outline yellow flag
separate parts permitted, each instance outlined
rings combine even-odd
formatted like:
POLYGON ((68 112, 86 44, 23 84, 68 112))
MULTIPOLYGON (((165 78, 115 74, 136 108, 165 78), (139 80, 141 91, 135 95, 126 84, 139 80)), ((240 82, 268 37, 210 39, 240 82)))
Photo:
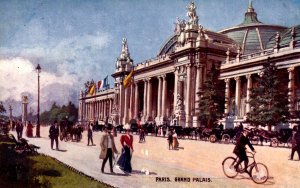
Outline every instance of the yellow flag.
POLYGON ((134 73, 134 70, 132 70, 129 75, 127 75, 123 82, 123 84, 124 88, 125 88, 129 86, 131 82, 131 79, 134 73))
POLYGON ((95 83, 91 88, 89 92, 90 95, 93 95, 95 90, 95 83))

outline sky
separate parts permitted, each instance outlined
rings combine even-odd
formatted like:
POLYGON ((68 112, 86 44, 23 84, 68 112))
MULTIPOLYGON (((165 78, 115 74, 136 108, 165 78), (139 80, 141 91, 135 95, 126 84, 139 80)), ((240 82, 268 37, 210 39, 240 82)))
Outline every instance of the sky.
MULTIPOLYGON (((162 46, 174 32, 174 25, 177 17, 187 20, 186 7, 191 1, 185 0, 72 0, 0 0, 0 99, 7 110, 10 104, 13 109, 13 115, 17 116, 21 114, 21 95, 27 95, 29 99, 29 111, 36 113, 37 105, 37 74, 34 69, 39 63, 42 69, 40 74, 41 92, 41 111, 48 110, 54 101, 60 105, 67 104, 70 100, 78 106, 79 91, 84 88, 84 83, 89 80, 99 81, 109 75, 109 82, 112 87, 114 80, 110 75, 114 73, 116 61, 121 52, 122 38, 127 38, 130 54, 135 64, 156 56, 162 46)), ((242 22, 250 0, 195 0, 199 22, 205 29, 217 31, 237 25, 242 22)), ((258 15, 258 19, 264 23, 285 26, 289 27, 300 24, 300 0, 253 0, 253 6, 258 15)))

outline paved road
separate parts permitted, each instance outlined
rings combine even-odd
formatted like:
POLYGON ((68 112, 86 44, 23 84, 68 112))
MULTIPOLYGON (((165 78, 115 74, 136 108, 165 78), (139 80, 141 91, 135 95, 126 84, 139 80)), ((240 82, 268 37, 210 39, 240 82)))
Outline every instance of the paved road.
MULTIPOLYGON (((217 144, 192 140, 180 140, 181 149, 177 150, 167 150, 167 138, 151 137, 146 137, 146 143, 138 143, 138 137, 134 136, 134 151, 132 160, 133 172, 130 176, 126 176, 123 172, 115 168, 116 175, 104 174, 100 172, 102 160, 98 158, 100 151, 99 143, 102 132, 94 132, 94 142, 95 146, 87 146, 86 132, 83 133, 83 139, 79 142, 59 142, 61 151, 51 150, 48 135, 48 131, 49 127, 41 127, 41 138, 26 138, 32 143, 41 147, 39 152, 56 158, 61 161, 98 180, 109 184, 116 187, 191 187, 261 187, 251 181, 247 175, 241 175, 234 179, 226 178, 223 173, 221 163, 224 158, 232 154, 233 145, 217 144), (150 173, 149 175, 144 174, 142 169, 148 169, 150 173), (172 182, 163 182, 168 179, 172 182), (181 180, 181 182, 175 180, 181 180)), ((269 185, 269 187, 297 187, 300 183, 300 161, 287 161, 290 150, 283 148, 273 148, 265 146, 264 147, 256 146, 257 154, 257 160, 266 164, 269 168, 271 179, 264 185, 269 185)), ((120 133, 116 139, 117 148, 121 148, 119 141, 120 133)), ((105 171, 109 173, 109 164, 107 163, 105 171)))

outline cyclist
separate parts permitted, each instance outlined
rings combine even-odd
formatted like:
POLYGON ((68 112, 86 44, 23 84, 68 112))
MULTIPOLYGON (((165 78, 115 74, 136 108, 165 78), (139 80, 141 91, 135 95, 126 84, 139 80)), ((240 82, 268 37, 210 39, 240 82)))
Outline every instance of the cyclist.
POLYGON ((236 165, 234 166, 236 170, 238 170, 238 166, 244 161, 245 167, 245 172, 249 173, 247 170, 248 163, 249 161, 246 152, 246 147, 244 146, 248 145, 253 152, 256 152, 254 148, 250 142, 248 136, 248 135, 250 131, 249 129, 244 129, 242 133, 238 139, 235 147, 233 151, 233 153, 235 153, 239 159, 236 165))

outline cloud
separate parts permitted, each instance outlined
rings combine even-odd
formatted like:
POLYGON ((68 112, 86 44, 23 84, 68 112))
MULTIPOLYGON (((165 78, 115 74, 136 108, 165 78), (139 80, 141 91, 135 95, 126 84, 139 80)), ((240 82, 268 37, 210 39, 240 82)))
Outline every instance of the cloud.
MULTIPOLYGON (((7 59, 0 59, 0 101, 4 101, 6 104, 11 103, 19 106, 13 106, 13 110, 14 109, 18 110, 13 114, 18 115, 20 114, 21 98, 23 94, 29 96, 29 106, 36 110, 37 102, 37 74, 35 70, 35 66, 30 60, 20 57, 15 58, 7 59)), ((67 101, 72 101, 76 103, 77 98, 74 94, 75 91, 72 91, 77 82, 75 75, 71 75, 66 72, 58 77, 55 73, 48 72, 43 70, 40 74, 40 92, 41 90, 40 100, 41 104, 46 104, 42 106, 40 111, 47 110, 54 101, 58 101, 59 104, 63 104, 69 102, 67 101)))

